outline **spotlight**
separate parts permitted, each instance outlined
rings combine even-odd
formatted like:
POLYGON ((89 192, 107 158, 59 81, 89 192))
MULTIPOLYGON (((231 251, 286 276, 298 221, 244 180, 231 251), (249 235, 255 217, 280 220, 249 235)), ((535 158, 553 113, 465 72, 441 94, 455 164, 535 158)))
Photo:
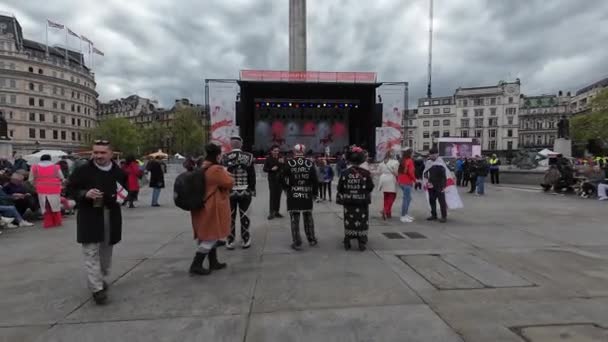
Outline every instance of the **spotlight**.
POLYGON ((353 106, 357 109, 360 107, 357 105, 353 106))
POLYGON ((319 104, 318 103, 317 108, 321 108, 321 105, 319 104))
POLYGON ((289 107, 292 107, 292 103, 289 103, 289 107))
POLYGON ((324 102, 323 107, 326 107, 328 105, 325 103, 324 102))
POLYGON ((281 108, 281 104, 277 104, 277 107, 280 108, 281 108))
POLYGON ((299 104, 296 103, 295 106, 297 108, 299 108, 299 104))
POLYGON ((270 103, 268 102, 267 101, 266 106, 270 106, 270 103))

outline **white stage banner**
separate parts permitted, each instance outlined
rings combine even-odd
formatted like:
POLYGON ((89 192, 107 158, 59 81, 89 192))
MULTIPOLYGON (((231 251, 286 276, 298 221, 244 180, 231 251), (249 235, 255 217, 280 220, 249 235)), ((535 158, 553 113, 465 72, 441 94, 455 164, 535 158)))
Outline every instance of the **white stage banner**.
POLYGON ((209 95, 210 125, 211 141, 218 143, 222 146, 223 153, 230 149, 230 138, 234 133, 238 134, 238 127, 236 127, 236 97, 240 90, 239 85, 235 82, 209 82, 209 95))
POLYGON ((376 127, 376 149, 375 147, 376 154, 376 161, 382 161, 385 157, 388 152, 392 150, 401 150, 401 138, 397 130, 391 127, 376 127))

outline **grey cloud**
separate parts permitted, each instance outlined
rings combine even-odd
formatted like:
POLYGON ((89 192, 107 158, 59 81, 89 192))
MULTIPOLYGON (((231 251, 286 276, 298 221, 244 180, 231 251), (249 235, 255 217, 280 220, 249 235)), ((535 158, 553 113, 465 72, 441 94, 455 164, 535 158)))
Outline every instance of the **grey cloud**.
MULTIPOLYGON (((96 59, 95 69, 101 101, 134 93, 159 99, 164 106, 171 106, 175 98, 187 97, 198 103, 203 102, 203 78, 236 78, 242 68, 283 69, 287 68, 288 0, 184 0, 176 3, 163 0, 132 0, 128 2, 84 0, 54 0, 50 6, 46 0, 0 0, 0 6, 14 12, 23 24, 26 36, 40 40, 44 38, 44 25, 47 18, 59 21, 91 39, 106 53, 106 57, 96 59)), ((435 0, 436 20, 433 93, 438 96, 451 95, 458 86, 492 85, 503 79, 521 78, 525 93, 553 93, 559 89, 572 90, 606 76, 608 52, 601 44, 608 40, 608 31, 600 29, 608 24, 608 2, 601 0, 510 0, 435 0)), ((308 66, 310 70, 361 71, 377 71, 381 81, 409 81, 411 106, 426 93, 427 0, 386 0, 366 1, 344 0, 308 0, 308 66)))

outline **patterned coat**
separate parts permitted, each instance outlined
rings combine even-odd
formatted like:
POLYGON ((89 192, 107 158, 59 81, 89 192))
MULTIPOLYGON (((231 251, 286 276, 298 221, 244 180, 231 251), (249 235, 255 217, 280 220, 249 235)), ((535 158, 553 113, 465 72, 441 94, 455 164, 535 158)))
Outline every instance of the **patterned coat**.
POLYGON ((309 211, 313 209, 313 201, 318 191, 318 182, 316 168, 312 160, 301 157, 297 157, 288 160, 283 172, 284 180, 284 186, 287 193, 287 207, 288 211, 309 211))

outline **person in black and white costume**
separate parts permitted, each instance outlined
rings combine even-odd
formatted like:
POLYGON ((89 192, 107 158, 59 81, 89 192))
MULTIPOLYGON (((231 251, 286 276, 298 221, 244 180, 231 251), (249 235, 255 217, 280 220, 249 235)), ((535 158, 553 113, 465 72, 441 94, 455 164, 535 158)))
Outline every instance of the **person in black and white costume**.
POLYGON ((236 216, 238 211, 240 218, 241 228, 242 248, 246 249, 251 246, 251 238, 249 230, 250 222, 248 215, 248 210, 256 191, 256 179, 254 162, 254 158, 252 154, 241 150, 242 144, 242 139, 238 136, 233 136, 230 141, 232 150, 223 157, 222 163, 232 175, 235 181, 230 198, 231 210, 231 232, 226 243, 226 249, 234 249, 234 244, 236 236, 236 216))
POLYGON ((284 184, 287 194, 287 206, 291 221, 291 229, 293 242, 291 247, 296 250, 300 250, 302 243, 300 232, 300 216, 303 216, 304 228, 305 233, 310 246, 314 246, 318 243, 315 236, 314 223, 312 213, 314 200, 318 190, 318 183, 315 165, 313 161, 304 157, 305 145, 299 144, 294 147, 294 158, 287 161, 287 164, 284 170, 284 184))

